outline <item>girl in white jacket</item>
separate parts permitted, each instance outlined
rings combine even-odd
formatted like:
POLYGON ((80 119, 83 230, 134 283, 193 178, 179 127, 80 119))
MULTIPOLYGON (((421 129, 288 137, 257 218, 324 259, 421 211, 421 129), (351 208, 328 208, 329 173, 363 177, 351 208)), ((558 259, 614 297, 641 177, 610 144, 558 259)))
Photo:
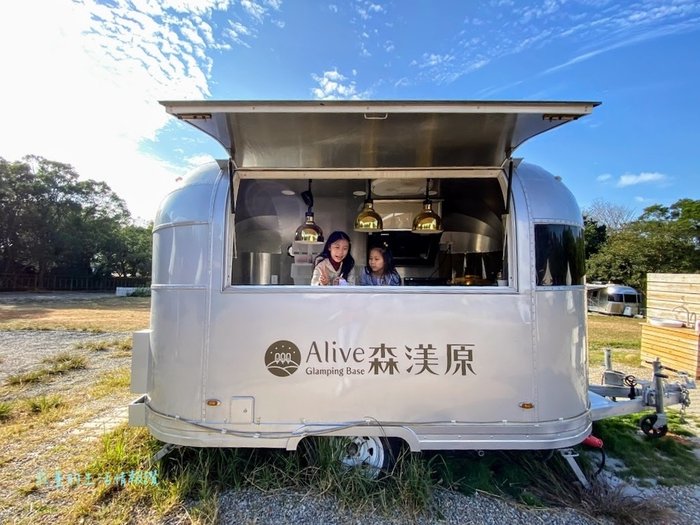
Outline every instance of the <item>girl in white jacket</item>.
POLYGON ((311 285, 355 285, 353 270, 355 263, 354 259, 350 253, 351 245, 349 236, 344 231, 334 231, 328 238, 321 253, 316 259, 315 265, 311 281, 311 285))

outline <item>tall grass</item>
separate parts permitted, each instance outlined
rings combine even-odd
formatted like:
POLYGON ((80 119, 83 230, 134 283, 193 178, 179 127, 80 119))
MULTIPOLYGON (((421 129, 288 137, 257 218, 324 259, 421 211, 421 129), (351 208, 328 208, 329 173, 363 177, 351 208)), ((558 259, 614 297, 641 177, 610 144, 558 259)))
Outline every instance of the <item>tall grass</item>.
POLYGON ((10 402, 2 401, 0 403, 0 422, 8 421, 12 416, 13 406, 10 402))
POLYGON ((594 482, 590 490, 583 490, 562 457, 557 452, 490 452, 480 456, 473 452, 416 454, 401 450, 393 467, 377 479, 366 475, 359 469, 348 469, 339 462, 344 444, 341 438, 313 438, 303 440, 296 452, 264 449, 176 448, 157 465, 150 465, 149 459, 161 445, 142 430, 121 427, 105 437, 102 450, 87 470, 102 472, 127 472, 139 469, 156 469, 158 484, 102 487, 90 500, 83 500, 76 508, 74 517, 125 516, 134 506, 152 509, 162 518, 185 506, 194 523, 215 523, 218 516, 218 496, 225 490, 251 488, 262 491, 293 490, 312 495, 332 497, 339 507, 372 514, 399 516, 406 522, 414 522, 440 511, 432 508, 433 495, 437 490, 450 489, 469 495, 478 492, 514 499, 530 506, 560 506, 577 508, 590 515, 633 523, 655 522, 668 519, 670 514, 656 502, 630 499, 617 489, 610 489, 594 482))
POLYGON ((63 401, 61 396, 55 395, 43 395, 24 400, 31 413, 45 413, 51 410, 59 407, 63 405, 63 401))
POLYGON ((575 508, 588 515, 598 518, 606 518, 621 524, 669 523, 672 518, 676 517, 673 511, 663 506, 662 502, 651 498, 641 498, 627 494, 621 486, 609 486, 594 479, 586 489, 572 479, 571 472, 562 457, 558 453, 543 463, 525 455, 519 464, 523 474, 529 481, 526 491, 532 498, 545 504, 568 508, 575 508))
POLYGON ((52 357, 44 359, 42 362, 50 366, 27 372, 16 374, 12 374, 7 377, 6 383, 11 386, 20 386, 26 384, 43 382, 55 375, 61 375, 73 370, 80 370, 86 368, 86 361, 85 357, 64 352, 52 357))
POLYGON ((121 427, 104 437, 101 450, 84 472, 128 472, 153 468, 157 473, 158 484, 99 487, 97 493, 79 502, 73 510, 73 518, 123 515, 126 509, 138 505, 148 506, 164 516, 187 503, 187 513, 201 523, 214 523, 218 512, 218 496, 224 490, 250 488, 265 491, 293 489, 315 494, 335 497, 339 505, 355 509, 388 512, 401 508, 405 515, 416 516, 425 510, 438 483, 433 475, 431 463, 405 451, 394 468, 380 478, 371 478, 358 469, 349 469, 338 462, 344 444, 341 438, 305 439, 297 452, 264 449, 176 448, 155 466, 148 462, 161 445, 141 429, 121 427))
POLYGON ((132 340, 131 336, 126 338, 108 340, 81 342, 74 345, 75 349, 83 349, 95 352, 103 352, 113 350, 124 353, 129 353, 132 349, 132 340))

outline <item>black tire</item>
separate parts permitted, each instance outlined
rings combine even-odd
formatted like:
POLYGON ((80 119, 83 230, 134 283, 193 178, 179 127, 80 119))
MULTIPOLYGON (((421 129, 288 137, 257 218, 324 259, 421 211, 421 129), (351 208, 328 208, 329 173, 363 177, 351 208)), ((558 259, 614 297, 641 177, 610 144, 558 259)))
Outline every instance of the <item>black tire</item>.
POLYGON ((654 428, 653 424, 654 425, 658 419, 656 414, 651 414, 643 417, 640 421, 640 427, 644 434, 651 438, 658 438, 662 437, 666 435, 668 431, 668 426, 664 425, 658 428, 654 428))

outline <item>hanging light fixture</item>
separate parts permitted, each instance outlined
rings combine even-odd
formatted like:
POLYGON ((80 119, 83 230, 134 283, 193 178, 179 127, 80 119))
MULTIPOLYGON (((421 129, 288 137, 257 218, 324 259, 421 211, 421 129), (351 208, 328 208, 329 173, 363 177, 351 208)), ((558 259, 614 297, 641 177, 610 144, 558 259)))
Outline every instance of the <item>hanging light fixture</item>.
POLYGON ((443 232, 442 223, 440 216, 432 210, 432 202, 429 197, 429 189, 430 179, 426 179, 426 184, 425 199, 423 203, 423 211, 414 217, 412 228, 413 233, 424 234, 434 234, 443 232))
POLYGON ((371 195, 371 181, 367 180, 367 197, 362 208, 355 219, 354 226, 354 230, 360 232, 375 232, 383 230, 383 222, 381 216, 374 210, 371 195))
POLYGON ((314 242, 323 242, 324 240, 322 229, 314 222, 313 203, 313 195, 311 191, 311 179, 308 180, 308 190, 301 193, 302 199, 308 207, 305 216, 305 222, 298 227, 295 233, 295 241, 314 242))

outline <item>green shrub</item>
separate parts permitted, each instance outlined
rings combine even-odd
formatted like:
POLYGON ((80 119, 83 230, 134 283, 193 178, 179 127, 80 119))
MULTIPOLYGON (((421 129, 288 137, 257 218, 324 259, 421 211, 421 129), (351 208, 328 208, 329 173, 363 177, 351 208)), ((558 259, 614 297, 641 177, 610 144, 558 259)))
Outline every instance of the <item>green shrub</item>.
POLYGON ((151 291, 150 287, 139 287, 132 291, 127 294, 128 296, 133 297, 150 297, 151 295, 151 291))

